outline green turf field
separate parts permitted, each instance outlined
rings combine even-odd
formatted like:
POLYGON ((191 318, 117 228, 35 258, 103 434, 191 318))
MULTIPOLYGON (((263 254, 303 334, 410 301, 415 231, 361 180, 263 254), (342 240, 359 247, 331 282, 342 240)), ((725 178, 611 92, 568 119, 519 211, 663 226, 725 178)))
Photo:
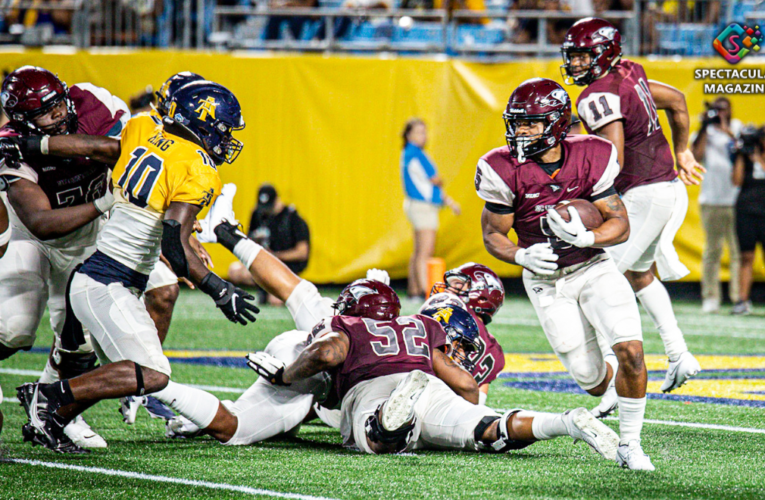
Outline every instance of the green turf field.
MULTIPOLYGON (((654 474, 624 471, 567 438, 536 444, 524 450, 503 455, 428 452, 399 456, 364 456, 341 448, 339 432, 316 423, 304 425, 298 436, 247 447, 226 448, 211 439, 165 440, 163 424, 141 411, 134 427, 123 425, 116 402, 103 402, 85 413, 88 422, 109 442, 109 448, 86 456, 61 456, 21 441, 20 428, 26 417, 15 401, 15 385, 36 379, 46 360, 43 352, 22 353, 0 363, 0 380, 6 400, 0 407, 5 415, 0 454, 0 499, 201 498, 267 497, 353 499, 398 498, 765 498, 765 318, 761 315, 744 318, 702 315, 697 304, 676 304, 678 316, 692 350, 706 371, 671 399, 649 399, 642 444, 658 469, 654 474)), ((197 350, 249 351, 263 348, 272 336, 292 327, 285 309, 265 308, 255 326, 241 327, 227 322, 202 293, 182 293, 165 347, 173 363, 174 381, 217 387, 220 399, 233 399, 255 379, 250 369, 189 363, 194 360, 236 362, 241 353, 193 352, 197 350)), ((507 374, 493 383, 488 405, 502 409, 519 407, 553 412, 597 403, 595 399, 575 391, 569 378, 561 373, 527 299, 509 299, 490 329, 511 356, 507 374)), ((662 345, 650 321, 644 317, 650 392, 658 392, 663 364, 662 345)), ((52 337, 47 323, 41 327, 36 347, 48 348, 52 337)), ((413 312, 413 306, 405 304, 405 312, 413 312)))

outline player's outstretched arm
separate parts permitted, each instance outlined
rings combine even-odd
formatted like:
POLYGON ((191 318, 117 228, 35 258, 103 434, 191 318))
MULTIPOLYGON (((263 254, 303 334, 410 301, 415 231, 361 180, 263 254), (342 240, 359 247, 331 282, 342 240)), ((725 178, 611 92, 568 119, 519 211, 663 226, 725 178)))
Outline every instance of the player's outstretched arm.
POLYGON ((673 146, 677 163, 679 177, 687 185, 698 185, 703 178, 703 173, 707 171, 696 160, 688 145, 690 134, 690 119, 684 94, 673 87, 657 81, 649 80, 649 88, 657 108, 665 110, 671 128, 673 146))
POLYGON ((507 236, 512 228, 514 221, 514 214, 498 214, 490 211, 485 208, 482 213, 481 220, 483 239, 485 247, 490 254, 496 258, 502 261, 513 264, 517 264, 515 259, 516 253, 520 248, 507 236))
POLYGON ((595 237, 594 244, 591 246, 602 248, 615 245, 623 242, 627 240, 630 232, 630 228, 627 210, 618 194, 615 194, 592 202, 599 210, 604 219, 604 223, 598 228, 592 230, 595 237))
POLYGON ((3 141, 15 146, 23 159, 39 158, 46 155, 56 156, 68 158, 87 157, 113 166, 119 158, 121 149, 119 140, 104 136, 96 136, 80 134, 72 134, 70 135, 15 137, 3 138, 3 141))
POLYGON ((254 297, 228 282, 222 279, 210 271, 191 246, 190 239, 196 218, 202 207, 188 203, 172 202, 165 214, 163 225, 162 254, 169 261, 174 272, 181 278, 187 278, 197 285, 199 289, 212 297, 218 307, 230 321, 245 324, 255 321, 255 314, 260 311, 252 302, 254 297))
POLYGON ((111 209, 114 199, 108 190, 105 196, 92 202, 70 207, 52 209, 48 198, 42 189, 35 183, 26 179, 19 179, 9 185, 8 196, 11 205, 21 221, 30 232, 37 238, 41 240, 50 240, 64 236, 86 225, 111 209))
POLYGON ((350 346, 350 342, 346 334, 342 332, 332 332, 313 341, 290 366, 286 367, 283 376, 283 380, 285 384, 308 378, 318 373, 338 366, 346 360, 350 346))
POLYGON ((479 392, 478 385, 472 375, 456 363, 439 349, 433 349, 433 368, 436 376, 449 386, 454 392, 469 402, 477 405, 479 402, 479 392))

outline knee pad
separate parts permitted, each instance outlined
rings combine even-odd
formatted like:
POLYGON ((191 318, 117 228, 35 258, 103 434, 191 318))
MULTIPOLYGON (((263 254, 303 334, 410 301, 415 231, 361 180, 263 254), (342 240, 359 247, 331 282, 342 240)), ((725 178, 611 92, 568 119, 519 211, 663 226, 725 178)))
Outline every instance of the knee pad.
POLYGON ((379 416, 382 405, 380 405, 374 414, 369 417, 365 424, 365 433, 368 439, 375 443, 380 443, 394 448, 394 453, 399 453, 406 449, 412 437, 415 426, 415 419, 411 424, 403 426, 401 428, 391 431, 386 430, 381 424, 379 416))
POLYGON ((68 379, 76 377, 92 370, 96 367, 98 359, 94 352, 86 353, 74 353, 54 348, 51 366, 58 371, 61 379, 68 379))
POLYGON ((476 447, 478 451, 493 453, 501 453, 513 450, 521 449, 529 446, 533 442, 516 440, 509 437, 507 427, 507 422, 511 416, 521 411, 520 409, 514 409, 507 412, 500 417, 494 416, 487 416, 482 419, 477 426, 474 432, 476 447), (486 444, 481 438, 488 427, 499 419, 498 430, 499 437, 496 441, 486 444))
POLYGON ((603 361, 600 366, 593 363, 588 359, 583 359, 572 362, 570 368, 570 373, 579 386, 586 390, 599 385, 603 380, 607 372, 603 361))

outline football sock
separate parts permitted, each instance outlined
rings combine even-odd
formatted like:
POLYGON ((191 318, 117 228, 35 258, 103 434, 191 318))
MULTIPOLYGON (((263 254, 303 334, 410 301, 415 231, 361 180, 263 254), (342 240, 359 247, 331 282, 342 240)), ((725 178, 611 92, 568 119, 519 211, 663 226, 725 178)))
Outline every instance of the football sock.
POLYGON ((201 429, 207 428, 213 420, 218 410, 219 404, 219 400, 214 396, 202 390, 193 388, 180 384, 169 381, 167 386, 162 390, 151 395, 191 421, 201 429))
POLYGON ((333 316, 334 312, 332 308, 332 300, 327 298, 323 298, 314 284, 306 280, 301 280, 284 303, 292 316, 298 330, 309 332, 321 319, 329 316, 333 316))
POLYGON ((619 408, 620 436, 620 445, 627 444, 633 440, 640 440, 644 417, 647 398, 645 397, 636 399, 618 396, 619 408))
POLYGON ((518 414, 526 417, 528 413, 533 413, 534 417, 532 423, 532 433, 537 440, 548 440, 556 437, 569 435, 564 421, 565 415, 563 414, 540 413, 523 411, 518 414))
POLYGON ((644 308, 653 321, 658 330, 665 348, 665 351, 671 361, 676 361, 682 353, 688 351, 682 332, 678 326, 669 295, 665 287, 656 277, 651 284, 636 293, 636 295, 644 308))
POLYGON ((612 370, 612 377, 609 383, 609 388, 615 384, 616 374, 618 370, 619 365, 617 357, 613 351, 609 351, 604 357, 604 361, 611 366, 612 370))
POLYGON ((53 403, 53 412, 59 408, 66 406, 75 402, 68 380, 64 380, 50 384, 41 384, 38 389, 45 395, 49 402, 53 403))
POLYGON ((48 358, 45 367, 41 376, 40 375, 39 383, 46 384, 50 384, 60 380, 58 372, 51 366, 50 358, 48 358))
POLYGON ((239 241, 236 245, 233 250, 234 255, 245 265, 248 270, 259 253, 262 249, 262 246, 246 238, 239 241))

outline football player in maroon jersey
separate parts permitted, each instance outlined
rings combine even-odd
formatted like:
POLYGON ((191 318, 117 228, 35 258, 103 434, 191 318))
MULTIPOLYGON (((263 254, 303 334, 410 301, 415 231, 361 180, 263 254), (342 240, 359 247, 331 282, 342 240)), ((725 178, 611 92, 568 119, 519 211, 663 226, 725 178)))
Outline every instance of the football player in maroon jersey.
POLYGON ((564 89, 552 80, 536 78, 522 83, 511 95, 504 115, 507 146, 492 150, 478 161, 475 186, 479 196, 486 202, 481 219, 485 247, 495 258, 525 267, 523 274, 524 285, 553 350, 580 387, 593 395, 600 396, 605 393, 615 374, 615 387, 618 395, 621 439, 617 457, 619 463, 632 469, 653 470, 649 457, 642 452, 640 437, 645 410, 647 374, 643 356, 641 324, 636 301, 627 281, 603 249, 627 240, 630 230, 626 210, 613 186, 619 167, 616 148, 606 140, 593 136, 567 136, 571 119, 571 101, 564 89), (579 198, 591 201, 603 216, 604 224, 591 230, 584 225, 576 209, 569 207, 570 220, 566 222, 554 208, 559 202, 579 198), (598 339, 612 347, 619 361, 618 369, 605 361, 598 339), (518 235, 517 245, 507 237, 512 228, 518 235))
POLYGON ((687 211, 688 197, 684 185, 698 184, 705 170, 697 163, 689 147, 689 115, 683 93, 665 84, 648 79, 642 65, 621 57, 621 35, 612 24, 602 19, 588 18, 578 22, 568 31, 561 49, 564 61, 562 68, 567 82, 587 87, 577 99, 578 114, 588 132, 609 140, 616 146, 621 172, 613 183, 628 210, 631 229, 630 237, 625 243, 610 248, 609 252, 620 271, 625 274, 638 298, 658 329, 670 362, 661 390, 668 393, 681 386, 702 368, 689 351, 674 314, 667 290, 655 276, 655 268, 664 281, 678 279, 688 274, 688 270, 680 261, 672 243, 687 211), (676 161, 661 128, 658 112, 665 109, 670 126, 676 161))
MULTIPOLYGON (((604 457, 613 459, 618 441, 617 435, 583 408, 560 414, 535 413, 516 409, 501 415, 484 406, 476 405, 478 397, 477 384, 470 374, 449 358, 447 336, 438 321, 422 315, 399 316, 400 303, 394 291, 383 283, 371 280, 358 280, 344 289, 334 306, 340 315, 322 320, 313 330, 309 338, 309 344, 293 363, 288 365, 266 353, 256 353, 248 356, 250 366, 276 386, 289 386, 326 371, 332 374, 334 400, 340 404, 342 419, 340 427, 344 445, 368 453, 384 454, 416 449, 453 449, 469 451, 500 452, 523 448, 539 440, 568 436, 583 440, 604 457)), ((455 315, 440 319, 450 324, 455 315)), ((471 316, 464 314, 462 320, 474 321, 471 316)))
POLYGON ((504 352, 498 342, 488 331, 486 327, 504 302, 504 288, 500 279, 492 270, 483 265, 470 262, 448 271, 444 275, 444 281, 434 285, 430 296, 420 309, 420 313, 429 307, 441 305, 452 305, 468 311, 476 321, 479 330, 478 349, 466 355, 466 363, 462 365, 471 372, 479 386, 479 404, 485 404, 488 394, 490 383, 494 381, 504 368, 505 364, 504 352))
MULTIPOLYGON (((118 146, 122 129, 129 116, 127 105, 106 90, 87 83, 80 83, 70 88, 55 75, 43 68, 24 66, 9 74, 3 82, 0 98, 4 111, 10 120, 0 131, 0 152, 4 159, 0 174, 7 188, 13 237, 8 248, 8 257, 0 261, 0 360, 22 349, 28 350, 34 343, 36 330, 47 303, 55 339, 41 382, 47 383, 81 374, 95 365, 96 357, 87 338, 85 345, 62 345, 61 334, 65 324, 65 290, 71 271, 93 253, 103 214, 110 209, 113 199, 108 189, 108 165, 113 163, 97 157, 67 159, 44 155, 51 141, 75 132, 95 136, 118 146), (39 153, 20 156, 19 148, 39 153)), ((91 430, 80 417, 65 430, 74 443, 84 447, 105 447, 105 441, 91 430)), ((164 286, 155 287, 154 293, 165 299, 167 295, 177 298, 177 281, 171 284, 165 280, 164 286)), ((164 299, 154 321, 170 323, 165 318, 173 309, 164 299)))

